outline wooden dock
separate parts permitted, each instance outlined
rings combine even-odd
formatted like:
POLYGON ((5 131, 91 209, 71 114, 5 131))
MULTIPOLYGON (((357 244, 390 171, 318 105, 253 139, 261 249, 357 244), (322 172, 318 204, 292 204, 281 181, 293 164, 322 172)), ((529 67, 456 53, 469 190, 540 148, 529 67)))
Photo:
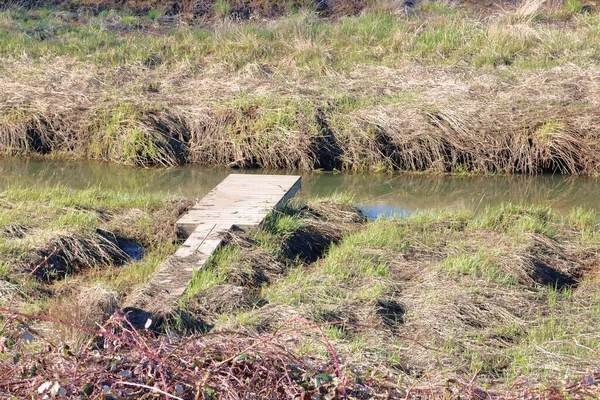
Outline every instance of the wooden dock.
POLYGON ((186 290, 195 272, 201 269, 215 251, 223 242, 223 234, 234 227, 242 229, 259 225, 269 213, 284 206, 301 188, 301 176, 231 174, 205 196, 176 223, 178 231, 186 240, 178 250, 157 268, 148 286, 138 293, 128 302, 128 306, 148 312, 162 314, 171 312, 177 301, 186 290))

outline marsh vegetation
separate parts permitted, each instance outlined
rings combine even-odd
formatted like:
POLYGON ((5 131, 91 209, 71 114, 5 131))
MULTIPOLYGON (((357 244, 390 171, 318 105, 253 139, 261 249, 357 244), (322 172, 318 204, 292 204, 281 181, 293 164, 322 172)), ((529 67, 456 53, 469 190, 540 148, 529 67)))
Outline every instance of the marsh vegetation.
MULTIPOLYGON (((572 206, 560 213, 549 206, 504 204, 468 208, 441 209, 369 221, 345 194, 325 199, 297 199, 254 230, 232 231, 204 269, 198 272, 173 313, 133 320, 126 303, 179 244, 173 222, 195 202, 164 190, 121 190, 78 183, 67 186, 25 180, 14 183, 7 173, 0 194, 0 396, 10 398, 45 396, 110 399, 131 397, 199 399, 280 398, 585 398, 598 395, 600 345, 599 226, 595 211, 572 206)), ((135 166, 158 167, 193 164, 336 171, 423 171, 458 175, 559 173, 596 176, 600 171, 598 50, 600 19, 594 4, 533 0, 490 7, 475 3, 368 1, 227 1, 83 0, 77 3, 37 0, 5 3, 0 10, 0 153, 5 156, 102 160, 135 166)), ((530 190, 544 198, 555 183, 530 190)), ((87 175, 79 171, 70 173, 72 181, 87 175)), ((157 168, 143 176, 160 176, 157 168)))
POLYGON ((0 12, 0 150, 5 154, 93 158, 129 164, 167 166, 184 163, 220 164, 244 167, 357 170, 420 170, 440 172, 597 174, 599 168, 597 76, 598 15, 592 7, 573 1, 557 3, 530 0, 518 6, 506 4, 496 8, 475 7, 439 2, 421 2, 407 13, 405 7, 392 2, 364 3, 356 10, 328 16, 313 8, 293 8, 270 19, 263 19, 258 9, 249 20, 228 15, 223 0, 223 16, 197 13, 190 17, 148 7, 144 11, 8 7, 0 12))
POLYGON ((206 398, 222 393, 263 397, 280 389, 283 397, 296 393, 364 397, 380 394, 410 397, 483 393, 492 396, 511 396, 517 393, 564 395, 591 394, 595 387, 588 384, 568 388, 558 380, 566 375, 574 381, 593 374, 598 361, 600 310, 597 305, 600 294, 597 282, 599 229, 595 213, 580 208, 561 215, 545 207, 522 207, 509 204, 478 210, 439 211, 369 222, 351 205, 351 197, 293 203, 256 230, 230 233, 208 266, 197 274, 175 312, 152 329, 134 330, 118 310, 177 244, 172 220, 191 203, 171 198, 60 189, 45 191, 14 189, 5 191, 2 198, 2 328, 4 356, 0 368, 23 374, 19 382, 3 381, 3 393, 19 397, 31 393, 49 379, 68 393, 129 395, 138 390, 151 394, 154 380, 157 389, 188 399, 199 391, 206 398), (110 231, 111 237, 137 240, 146 250, 137 262, 101 246, 110 231), (37 274, 35 265, 42 266, 44 274, 37 274), (151 372, 137 368, 141 361, 151 372), (93 377, 90 371, 104 371, 93 377))

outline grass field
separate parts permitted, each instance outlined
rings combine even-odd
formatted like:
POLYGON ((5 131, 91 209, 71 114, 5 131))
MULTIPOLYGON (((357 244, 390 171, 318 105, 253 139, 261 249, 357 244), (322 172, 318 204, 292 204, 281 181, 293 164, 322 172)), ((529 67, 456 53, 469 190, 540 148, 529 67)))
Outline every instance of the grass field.
MULTIPOLYGON (((162 322, 157 330, 135 329, 119 310, 178 244, 173 222, 194 202, 176 196, 60 188, 44 189, 13 186, 0 193, 0 397, 69 396, 87 398, 163 397, 192 399, 243 398, 329 398, 588 398, 598 394, 600 295, 597 276, 600 235, 596 213, 578 208, 560 216, 549 208, 505 205, 479 210, 440 211, 367 222, 345 197, 294 203, 256 230, 232 233, 204 271, 198 272, 173 316, 148 316, 162 322)), ((166 167, 186 163, 313 170, 427 171, 437 173, 558 173, 596 175, 600 172, 600 80, 598 76, 600 18, 593 3, 528 1, 515 5, 420 1, 412 9, 393 1, 353 2, 346 8, 317 9, 281 1, 233 1, 161 3, 150 0, 128 1, 129 10, 105 0, 86 0, 76 6, 62 2, 23 2, 0 9, 0 152, 5 155, 97 159, 140 166, 166 167)))
POLYGON ((600 20, 593 6, 572 0, 561 3, 530 0, 517 7, 506 4, 489 7, 423 1, 410 11, 392 2, 372 4, 358 12, 324 17, 314 10, 296 9, 274 18, 237 19, 228 13, 191 18, 154 8, 136 13, 121 9, 98 12, 50 8, 7 8, 0 12, 0 150, 5 154, 43 155, 53 157, 86 157, 137 165, 168 166, 183 163, 226 164, 244 167, 357 170, 420 170, 437 172, 514 173, 558 172, 595 175, 599 172, 597 75, 600 20))
POLYGON ((440 211, 368 222, 351 205, 351 197, 294 203, 254 231, 232 233, 204 270, 198 272, 179 305, 179 310, 154 331, 132 329, 116 310, 145 283, 158 264, 174 251, 177 241, 172 222, 192 203, 175 197, 64 189, 12 189, 4 191, 0 200, 1 267, 0 394, 22 399, 50 382, 40 393, 60 390, 62 395, 161 395, 151 387, 181 398, 214 398, 219 395, 267 397, 275 391, 288 398, 302 393, 321 396, 348 395, 363 399, 376 394, 412 398, 488 396, 546 398, 587 398, 597 389, 590 381, 598 369, 600 339, 596 327, 600 322, 597 249, 600 243, 597 218, 594 212, 578 209, 562 216, 545 207, 522 207, 509 204, 482 210, 440 211), (124 250, 124 238, 143 247, 143 257, 132 259, 124 250))

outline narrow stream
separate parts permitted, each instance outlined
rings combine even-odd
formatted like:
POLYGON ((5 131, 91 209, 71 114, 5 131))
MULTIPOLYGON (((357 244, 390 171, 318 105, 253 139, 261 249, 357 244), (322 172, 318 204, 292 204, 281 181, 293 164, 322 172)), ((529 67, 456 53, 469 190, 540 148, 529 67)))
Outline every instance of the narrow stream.
MULTIPOLYGON (((420 174, 395 174, 303 173, 303 186, 301 197, 325 197, 340 191, 353 193, 357 205, 371 218, 381 215, 405 214, 417 210, 440 208, 481 207, 507 202, 530 205, 534 204, 549 205, 560 212, 567 212, 572 208, 580 206, 597 210, 600 205, 600 178, 551 175, 529 176, 481 176, 477 177, 443 176, 420 174)), ((258 170, 238 171, 222 167, 185 166, 171 169, 145 169, 88 161, 54 161, 10 158, 0 160, 0 193, 6 186, 45 187, 60 185, 79 189, 94 186, 116 190, 134 192, 167 192, 191 198, 197 198, 205 194, 230 173, 261 173, 290 174, 299 172, 258 170)))

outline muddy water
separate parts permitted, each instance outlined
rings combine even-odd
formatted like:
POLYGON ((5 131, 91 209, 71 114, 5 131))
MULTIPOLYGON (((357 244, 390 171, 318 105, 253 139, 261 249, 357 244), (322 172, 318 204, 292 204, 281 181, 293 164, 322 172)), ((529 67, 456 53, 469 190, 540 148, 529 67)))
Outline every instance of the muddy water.
MULTIPOLYGON (((600 209, 600 178, 553 176, 521 176, 457 177, 404 174, 361 174, 303 173, 303 188, 301 192, 303 197, 328 196, 336 192, 348 191, 354 194, 356 204, 371 217, 382 215, 405 214, 416 210, 440 208, 480 207, 506 202, 550 205, 560 212, 566 212, 577 206, 600 209)), ((94 162, 68 161, 47 161, 20 159, 0 159, 0 192, 8 185, 48 187, 58 185, 75 188, 94 186, 123 191, 168 192, 192 198, 200 197, 209 191, 230 173, 294 173, 278 171, 236 171, 220 167, 188 166, 170 169, 142 169, 94 162)))

